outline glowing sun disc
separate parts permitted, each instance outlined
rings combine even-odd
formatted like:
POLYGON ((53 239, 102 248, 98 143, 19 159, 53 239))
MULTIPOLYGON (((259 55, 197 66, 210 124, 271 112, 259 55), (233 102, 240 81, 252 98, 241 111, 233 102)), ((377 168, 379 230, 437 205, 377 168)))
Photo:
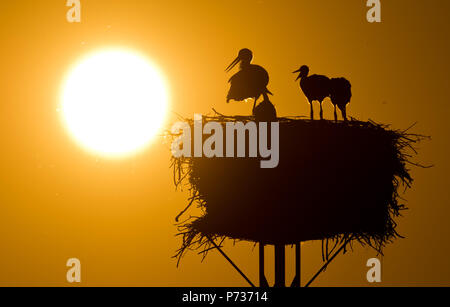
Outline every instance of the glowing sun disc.
POLYGON ((132 51, 116 49, 109 49, 96 52, 82 59, 69 73, 64 83, 61 100, 61 112, 66 126, 70 133, 82 147, 97 154, 110 157, 119 157, 131 154, 146 147, 160 130, 166 115, 168 100, 168 93, 164 77, 161 73, 148 59, 132 51))

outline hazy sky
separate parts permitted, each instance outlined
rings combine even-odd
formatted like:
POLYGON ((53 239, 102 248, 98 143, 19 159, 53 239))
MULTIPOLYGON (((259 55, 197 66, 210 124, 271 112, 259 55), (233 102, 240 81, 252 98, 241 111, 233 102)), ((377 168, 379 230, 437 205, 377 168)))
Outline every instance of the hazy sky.
MULTIPOLYGON (((425 164, 435 164, 433 169, 413 169, 414 187, 404 195, 409 209, 399 221, 398 231, 406 237, 387 247, 383 259, 383 285, 450 285, 449 242, 450 196, 447 177, 450 170, 448 137, 450 105, 448 101, 449 77, 449 0, 433 1, 382 0, 382 22, 374 25, 367 22, 365 1, 306 0, 284 1, 253 0, 155 1, 82 0, 82 23, 70 24, 66 20, 65 1, 0 1, 1 75, 0 130, 0 285, 66 285, 67 258, 76 257, 81 260, 83 285, 216 286, 246 286, 245 281, 214 251, 201 264, 201 256, 189 252, 178 269, 172 256, 180 244, 173 218, 184 208, 188 194, 174 189, 169 167, 170 153, 168 145, 158 138, 144 153, 117 161, 109 161, 86 152, 76 144, 64 128, 57 110, 62 82, 70 66, 86 53, 110 46, 131 48, 143 53, 155 62, 165 74, 171 90, 170 111, 185 116, 211 112, 212 107, 225 114, 249 114, 251 103, 225 103, 229 75, 223 72, 242 47, 253 49, 254 63, 265 66, 271 77, 269 85, 279 115, 308 115, 309 108, 291 72, 306 63, 313 73, 347 77, 352 83, 353 97, 348 112, 350 116, 363 120, 371 119, 401 129, 418 122, 413 131, 432 136, 434 140, 421 143, 419 160, 425 164)), ((376 253, 355 245, 353 252, 339 257, 315 285, 367 285, 365 262, 376 253)), ((257 281, 257 251, 250 243, 237 243, 234 247, 230 240, 224 248, 253 280, 257 281)), ((308 279, 321 264, 320 241, 303 244, 302 280, 308 279)), ((289 250, 287 278, 293 275, 293 251, 289 250)), ((331 103, 325 103, 325 118, 332 118, 331 103)), ((166 121, 167 128, 177 118, 173 114, 166 121)))

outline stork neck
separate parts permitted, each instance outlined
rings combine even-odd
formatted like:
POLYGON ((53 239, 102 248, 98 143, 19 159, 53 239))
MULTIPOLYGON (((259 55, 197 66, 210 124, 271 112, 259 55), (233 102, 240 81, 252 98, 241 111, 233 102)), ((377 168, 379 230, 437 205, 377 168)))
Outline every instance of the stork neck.
POLYGON ((241 61, 240 66, 240 68, 246 68, 250 66, 250 61, 241 61))

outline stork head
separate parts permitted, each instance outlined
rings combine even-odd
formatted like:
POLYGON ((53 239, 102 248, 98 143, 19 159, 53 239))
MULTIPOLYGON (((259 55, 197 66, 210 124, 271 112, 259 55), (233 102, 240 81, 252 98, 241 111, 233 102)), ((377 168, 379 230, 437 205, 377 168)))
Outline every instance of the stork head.
POLYGON ((292 73, 299 73, 296 79, 296 81, 301 78, 306 77, 308 76, 309 72, 309 67, 305 65, 302 66, 297 70, 292 73))
POLYGON ((241 62, 241 66, 243 64, 250 64, 251 61, 253 57, 253 55, 252 51, 246 48, 240 50, 238 55, 233 61, 226 69, 226 72, 230 71, 234 66, 240 62, 241 62))

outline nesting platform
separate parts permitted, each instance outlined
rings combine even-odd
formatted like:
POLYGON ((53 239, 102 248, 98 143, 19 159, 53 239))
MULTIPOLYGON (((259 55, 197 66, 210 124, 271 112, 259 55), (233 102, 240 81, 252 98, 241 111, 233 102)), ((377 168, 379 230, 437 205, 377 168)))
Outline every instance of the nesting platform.
MULTIPOLYGON (((228 238, 258 242, 264 244, 293 244, 304 241, 350 238, 369 245, 380 251, 384 244, 398 237, 395 220, 405 206, 399 203, 398 190, 402 183, 409 187, 412 181, 407 165, 409 156, 408 151, 421 136, 402 131, 397 131, 376 123, 359 121, 337 122, 322 120, 315 121, 297 118, 279 118, 279 164, 275 169, 260 168, 260 158, 172 158, 176 185, 186 184, 191 192, 191 201, 202 209, 203 215, 185 220, 178 225, 183 241, 177 256, 181 257, 187 249, 208 248, 208 238, 228 238)), ((236 117, 217 116, 204 118, 205 121, 218 121, 224 125, 228 121, 252 121, 253 117, 236 117)))

